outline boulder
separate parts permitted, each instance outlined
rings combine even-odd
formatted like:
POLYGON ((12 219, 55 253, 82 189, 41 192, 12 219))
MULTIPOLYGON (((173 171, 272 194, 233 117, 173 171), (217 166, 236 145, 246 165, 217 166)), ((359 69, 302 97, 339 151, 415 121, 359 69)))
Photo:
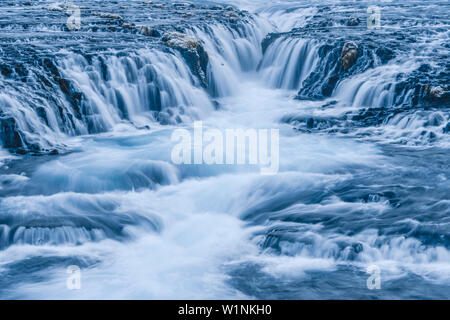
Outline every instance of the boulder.
POLYGON ((187 50, 193 50, 197 49, 200 45, 200 42, 189 35, 178 32, 169 32, 165 34, 164 35, 162 39, 165 43, 167 45, 171 47, 187 50))
POLYGON ((350 18, 347 22, 347 26, 355 26, 359 25, 361 21, 360 20, 359 18, 350 18))
POLYGON ((443 133, 450 133, 450 122, 448 123, 447 124, 443 129, 443 133))
POLYGON ((358 47, 355 43, 350 41, 345 43, 341 54, 341 64, 343 69, 346 70, 353 66, 358 58, 358 47))
POLYGON ((4 148, 19 148, 25 146, 17 124, 15 119, 11 117, 7 118, 0 118, 0 137, 4 148))
POLYGON ((139 33, 146 36, 155 37, 159 37, 160 35, 158 31, 153 28, 144 25, 139 27, 139 33))

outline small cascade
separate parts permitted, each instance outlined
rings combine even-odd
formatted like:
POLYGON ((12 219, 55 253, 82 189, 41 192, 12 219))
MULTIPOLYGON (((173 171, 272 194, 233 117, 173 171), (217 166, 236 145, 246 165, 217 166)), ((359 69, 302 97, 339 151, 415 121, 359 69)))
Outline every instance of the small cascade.
POLYGON ((86 115, 86 120, 90 131, 97 132, 108 131, 116 124, 122 120, 128 120, 140 126, 150 125, 152 120, 161 122, 163 124, 174 124, 188 121, 199 118, 213 108, 206 93, 199 88, 198 81, 192 74, 183 58, 177 53, 168 53, 156 50, 143 49, 126 56, 111 55, 106 57, 101 56, 93 58, 91 62, 80 55, 71 55, 62 61, 61 65, 62 73, 76 85, 86 98, 83 104, 83 111, 86 115))
POLYGON ((399 64, 395 63, 381 66, 375 68, 341 81, 334 91, 332 96, 343 103, 357 108, 364 107, 371 107, 378 108, 383 107, 387 108, 408 103, 412 97, 413 89, 406 89, 400 92, 396 91, 396 84, 400 83, 406 80, 401 74, 406 74, 413 71, 417 68, 417 63, 411 62, 407 62, 399 64))
POLYGON ((3 249, 11 245, 32 245, 36 246, 49 245, 80 245, 87 242, 96 242, 107 238, 103 231, 99 229, 94 229, 90 230, 84 227, 63 226, 50 228, 51 227, 24 227, 22 226, 12 229, 5 225, 0 225, 0 248, 3 249))
MULTIPOLYGON (((56 146, 63 144, 63 141, 66 136, 60 128, 61 120, 57 119, 58 115, 54 109, 49 104, 44 102, 36 112, 33 108, 29 107, 29 102, 17 99, 10 94, 4 93, 0 95, 0 108, 3 116, 0 120, 0 125, 2 134, 1 139, 4 148, 13 149, 21 148, 25 145, 29 146, 30 151, 51 150, 56 146), (42 111, 41 116, 45 118, 44 122, 38 113, 42 111)), ((80 133, 87 132, 80 125, 80 130, 73 130, 74 128, 67 127, 69 131, 80 133)), ((24 149, 18 149, 21 153, 24 149)))
POLYGON ((394 143, 406 145, 429 145, 431 144, 449 148, 450 144, 450 140, 448 136, 450 132, 450 116, 442 111, 416 111, 418 112, 399 113, 388 118, 383 125, 380 133, 384 141, 391 143, 394 143))
POLYGON ((263 55, 261 48, 261 43, 264 37, 272 28, 268 22, 262 19, 255 18, 253 20, 242 22, 234 26, 229 26, 218 24, 207 25, 202 27, 194 27, 191 32, 196 37, 202 41, 210 58, 208 67, 209 91, 213 96, 218 97, 228 96, 236 93, 239 89, 239 77, 245 72, 255 71, 263 55))
POLYGON ((71 193, 59 193, 59 194, 47 197, 37 196, 0 198, 1 207, 0 226, 0 249, 4 249, 12 245, 80 245, 86 242, 99 241, 107 238, 120 240, 131 236, 127 228, 134 226, 139 226, 153 232, 159 232, 162 228, 160 217, 150 211, 140 210, 140 213, 121 208, 121 203, 123 196, 110 194, 106 197, 99 195, 90 195, 71 193))
POLYGON ((262 77, 263 81, 273 88, 279 88, 293 90, 300 90, 303 80, 306 79, 315 67, 319 58, 317 50, 319 48, 313 40, 296 39, 280 37, 267 49, 259 67, 259 71, 262 77))

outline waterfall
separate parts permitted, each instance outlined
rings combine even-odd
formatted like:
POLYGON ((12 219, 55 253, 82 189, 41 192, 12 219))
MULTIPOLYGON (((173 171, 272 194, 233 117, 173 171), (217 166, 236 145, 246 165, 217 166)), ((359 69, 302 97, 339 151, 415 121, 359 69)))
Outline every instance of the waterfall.
MULTIPOLYGON (((0 108, 3 117, 0 120, 0 125, 2 133, 1 138, 4 148, 18 148, 23 146, 25 140, 30 146, 31 150, 37 151, 41 149, 45 149, 50 150, 63 142, 66 136, 60 128, 61 122, 56 111, 47 101, 39 99, 31 102, 40 103, 39 109, 45 117, 45 121, 29 106, 30 101, 26 97, 19 98, 21 92, 10 92, 6 93, 0 93, 0 108)), ((82 129, 78 122, 79 133, 87 132, 82 129)), ((76 130, 68 127, 67 132, 76 130)))
POLYGON ((0 298, 117 299, 321 299, 448 298, 450 279, 449 184, 450 170, 448 164, 450 137, 447 4, 439 0, 429 4, 403 0, 382 2, 382 27, 367 29, 367 1, 312 1, 278 0, 272 4, 261 0, 124 1, 79 0, 82 24, 75 31, 67 23, 67 4, 19 0, 0 5, 7 18, 0 21, 0 249, 0 298), (82 275, 82 290, 66 290, 68 266, 78 266, 82 275), (382 269, 383 291, 367 289, 368 266, 382 269), (272 175, 261 175, 268 152, 275 169, 272 175), (179 162, 173 158, 180 148, 186 158, 179 162), (239 164, 221 163, 221 158, 235 158, 239 164), (213 164, 207 153, 215 146, 213 164))
POLYGON ((259 67, 259 71, 264 82, 274 88, 280 88, 292 90, 300 90, 302 83, 314 69, 318 59, 317 45, 313 40, 295 39, 280 37, 267 49, 259 67))
POLYGON ((86 115, 87 126, 94 132, 100 132, 109 130, 116 124, 123 120, 128 120, 140 126, 149 125, 156 120, 166 124, 174 124, 189 121, 200 118, 212 110, 212 105, 206 93, 199 86, 198 81, 192 74, 183 58, 176 52, 168 53, 156 50, 143 49, 134 53, 119 57, 115 55, 94 57, 90 63, 80 55, 72 55, 64 59, 61 63, 61 72, 77 86, 84 96, 83 111, 86 115))
POLYGON ((262 58, 261 41, 272 27, 265 19, 253 18, 232 27, 222 24, 195 26, 184 31, 201 41, 209 57, 207 80, 207 90, 203 89, 200 79, 193 73, 188 61, 174 48, 144 48, 127 52, 117 51, 86 55, 62 50, 52 60, 46 59, 40 62, 41 69, 32 69, 28 76, 32 77, 37 86, 42 86, 42 78, 48 87, 40 88, 36 95, 32 90, 26 99, 8 85, 9 92, 0 94, 0 108, 9 118, 2 120, 3 131, 7 133, 2 135, 3 145, 14 150, 30 150, 47 152, 56 149, 65 149, 66 136, 71 136, 110 131, 118 124, 128 122, 139 128, 150 127, 156 122, 160 124, 180 124, 203 118, 214 109, 211 97, 222 97, 231 95, 239 90, 239 79, 243 73, 254 71, 262 58), (46 91, 51 91, 52 99, 45 99, 46 91))
POLYGON ((214 97, 222 97, 236 94, 239 89, 239 79, 243 73, 248 72, 255 71, 262 57, 261 43, 264 37, 272 28, 264 19, 256 19, 247 22, 241 23, 235 28, 233 28, 218 24, 208 25, 203 28, 195 27, 192 30, 192 34, 202 40, 210 58, 210 62, 208 68, 209 90, 214 97))
POLYGON ((381 66, 375 68, 341 81, 336 88, 332 96, 336 99, 338 99, 344 103, 354 107, 362 107, 387 108, 407 103, 413 93, 412 89, 401 92, 396 92, 396 85, 406 80, 404 76, 399 78, 399 75, 411 72, 418 67, 417 63, 413 61, 401 63, 399 62, 381 66))

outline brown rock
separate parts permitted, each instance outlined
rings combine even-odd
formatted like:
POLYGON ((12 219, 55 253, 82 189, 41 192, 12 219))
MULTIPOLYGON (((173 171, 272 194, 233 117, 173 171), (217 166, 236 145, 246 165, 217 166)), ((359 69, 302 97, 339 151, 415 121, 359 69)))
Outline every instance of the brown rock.
POLYGON ((355 43, 350 41, 345 43, 341 54, 341 64, 344 70, 348 70, 351 66, 353 66, 356 61, 358 58, 358 47, 355 43))

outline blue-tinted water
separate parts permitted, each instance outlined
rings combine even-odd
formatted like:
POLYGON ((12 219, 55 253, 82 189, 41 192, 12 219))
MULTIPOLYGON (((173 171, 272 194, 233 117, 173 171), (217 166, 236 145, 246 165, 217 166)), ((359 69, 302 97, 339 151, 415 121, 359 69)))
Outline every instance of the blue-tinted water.
POLYGON ((265 1, 192 1, 187 4, 167 1, 3 1, 0 6, 0 298, 189 299, 242 298, 247 299, 448 299, 450 295, 450 191, 449 34, 448 1, 280 1, 269 4, 265 1), (280 129, 280 163, 277 175, 266 176, 253 166, 175 165, 171 159, 173 129, 190 127, 198 119, 207 128, 280 129), (67 267, 75 265, 81 269, 81 290, 69 290, 67 267), (368 7, 375 5, 380 9, 380 28, 367 28, 368 7), (380 289, 369 290, 367 267, 380 271, 380 289), (67 25, 74 4, 80 11, 80 28, 67 25), (343 62, 343 47, 357 47, 343 62), (183 47, 187 38, 191 47, 183 47))

